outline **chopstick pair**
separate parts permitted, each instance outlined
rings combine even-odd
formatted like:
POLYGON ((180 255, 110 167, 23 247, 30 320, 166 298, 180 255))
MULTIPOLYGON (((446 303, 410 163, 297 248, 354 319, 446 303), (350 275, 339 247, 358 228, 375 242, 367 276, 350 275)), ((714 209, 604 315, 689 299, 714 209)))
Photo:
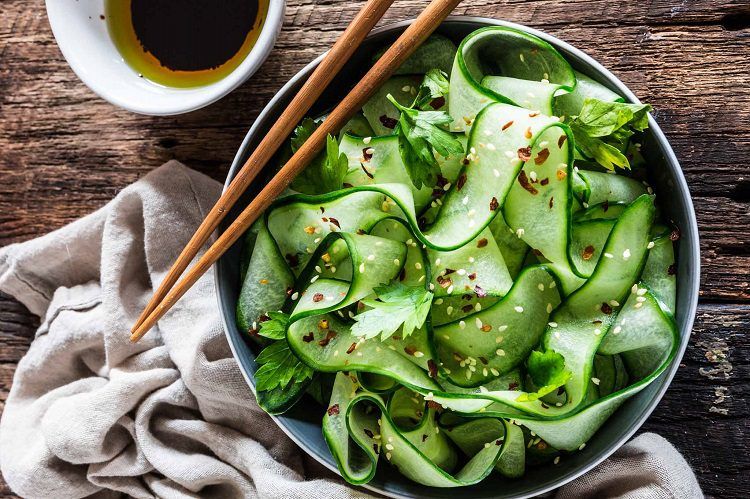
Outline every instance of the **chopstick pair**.
POLYGON ((178 283, 180 277, 225 216, 319 97, 395 0, 369 0, 355 17, 247 160, 229 186, 208 214, 174 263, 131 330, 131 341, 136 342, 152 328, 156 323, 219 258, 231 247, 323 148, 328 134, 336 134, 353 114, 357 112, 374 93, 452 11, 461 0, 433 0, 410 26, 400 36, 287 162, 273 178, 218 238, 178 283))

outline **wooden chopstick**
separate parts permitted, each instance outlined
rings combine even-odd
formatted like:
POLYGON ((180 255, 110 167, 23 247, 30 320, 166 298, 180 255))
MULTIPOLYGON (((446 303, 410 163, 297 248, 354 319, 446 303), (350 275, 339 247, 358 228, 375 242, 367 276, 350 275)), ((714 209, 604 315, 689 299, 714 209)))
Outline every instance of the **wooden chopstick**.
MULTIPOLYGON (((461 0, 433 0, 419 16, 400 36, 296 152, 273 178, 177 284, 169 291, 163 283, 131 332, 131 341, 138 341, 241 236, 321 150, 328 134, 335 134, 348 120, 439 25, 461 0)), ((167 276, 174 282, 200 248, 240 194, 270 158, 270 153, 263 157, 263 163, 252 163, 253 173, 247 173, 237 188, 239 192, 225 200, 223 196, 188 244, 167 276)), ((285 127, 274 126, 266 137, 264 143, 273 134, 272 142, 282 143, 291 132, 293 127, 317 98, 317 94, 311 101, 303 100, 308 105, 303 112, 292 120, 285 120, 285 127)), ((247 163, 242 170, 249 169, 247 163)))
POLYGON ((361 9, 290 103, 255 149, 203 221, 174 263, 149 302, 133 326, 133 332, 137 329, 163 299, 203 246, 231 208, 301 120, 376 24, 395 0, 370 0, 361 9))

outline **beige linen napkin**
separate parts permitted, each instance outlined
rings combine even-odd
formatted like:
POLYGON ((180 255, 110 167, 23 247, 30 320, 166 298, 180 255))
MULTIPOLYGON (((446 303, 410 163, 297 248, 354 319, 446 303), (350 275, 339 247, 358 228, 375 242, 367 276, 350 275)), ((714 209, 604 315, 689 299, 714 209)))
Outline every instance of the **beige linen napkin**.
MULTIPOLYGON (((22 302, 43 321, 27 354, 19 363, 0 424, 0 465, 5 480, 16 493, 29 498, 131 495, 138 498, 173 497, 349 498, 366 496, 324 471, 292 443, 256 404, 229 350, 218 318, 212 273, 204 275, 149 335, 136 345, 129 342, 129 328, 150 297, 154 283, 159 282, 219 193, 219 184, 172 161, 122 191, 111 203, 94 213, 46 236, 0 250, 0 289, 22 302)), ((675 449, 659 436, 645 434, 630 443, 594 471, 557 492, 558 497, 702 498, 702 493, 688 465, 675 449)))

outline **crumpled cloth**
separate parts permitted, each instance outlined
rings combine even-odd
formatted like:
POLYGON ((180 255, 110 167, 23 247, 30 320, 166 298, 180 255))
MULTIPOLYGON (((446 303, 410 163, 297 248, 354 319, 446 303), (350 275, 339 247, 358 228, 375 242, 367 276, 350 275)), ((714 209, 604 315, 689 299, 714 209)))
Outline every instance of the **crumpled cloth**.
MULTIPOLYGON (((127 188, 102 209, 48 235, 0 249, 0 290, 13 296, 43 319, 29 350, 18 366, 0 423, 0 465, 4 479, 17 495, 32 498, 130 495, 137 498, 172 497, 350 498, 367 496, 363 491, 351 488, 298 449, 257 405, 227 345, 218 314, 212 273, 206 274, 139 344, 129 342, 129 329, 175 258, 219 195, 220 184, 173 161, 164 165, 127 188)), ((684 498, 703 497, 689 465, 669 443, 657 435, 644 433, 590 473, 556 492, 559 498, 605 497, 684 498)))

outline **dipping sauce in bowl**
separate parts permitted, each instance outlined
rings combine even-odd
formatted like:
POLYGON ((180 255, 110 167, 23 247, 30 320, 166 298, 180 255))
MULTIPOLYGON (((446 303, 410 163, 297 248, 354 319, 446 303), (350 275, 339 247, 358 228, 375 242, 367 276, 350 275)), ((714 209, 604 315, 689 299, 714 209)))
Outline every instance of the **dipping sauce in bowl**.
POLYGON ((127 64, 139 75, 155 83, 170 87, 186 88, 203 86, 219 81, 234 71, 247 56, 257 41, 268 13, 269 0, 187 0, 176 2, 172 0, 105 0, 105 17, 111 38, 127 64))

